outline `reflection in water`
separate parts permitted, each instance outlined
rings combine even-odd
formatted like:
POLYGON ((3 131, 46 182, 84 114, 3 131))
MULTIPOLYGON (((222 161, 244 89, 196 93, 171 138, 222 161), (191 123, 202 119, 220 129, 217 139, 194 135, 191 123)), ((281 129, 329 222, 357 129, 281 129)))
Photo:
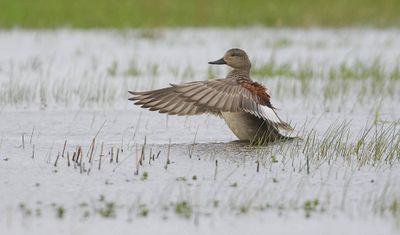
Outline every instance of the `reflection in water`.
POLYGON ((301 145, 302 139, 294 140, 280 142, 276 142, 263 146, 250 146, 247 142, 235 141, 216 143, 204 143, 186 144, 188 143, 180 144, 160 144, 162 145, 154 144, 145 146, 148 152, 150 151, 152 155, 158 155, 156 154, 161 151, 160 155, 165 155, 169 152, 171 156, 174 156, 203 159, 216 159, 214 158, 229 160, 236 160, 244 158, 252 159, 257 158, 263 158, 267 156, 274 155, 278 152, 286 152, 290 149, 296 148, 301 145))

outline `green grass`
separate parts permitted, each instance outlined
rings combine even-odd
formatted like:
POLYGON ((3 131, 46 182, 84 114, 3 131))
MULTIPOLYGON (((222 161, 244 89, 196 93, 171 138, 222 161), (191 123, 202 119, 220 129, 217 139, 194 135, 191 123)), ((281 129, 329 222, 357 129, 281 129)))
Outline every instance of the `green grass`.
POLYGON ((138 27, 183 26, 241 26, 259 24, 267 26, 322 26, 339 27, 356 25, 361 26, 395 27, 400 25, 400 2, 396 0, 354 0, 350 1, 344 0, 327 1, 309 0, 294 1, 290 0, 252 0, 248 1, 232 0, 213 1, 209 0, 200 1, 170 0, 171 1, 155 0, 148 1, 132 0, 109 1, 105 0, 75 0, 71 1, 57 0, 1 0, 0 5, 0 28, 22 27, 27 28, 48 28, 69 26, 79 28, 115 28, 138 27))
POLYGON ((278 64, 272 56, 267 63, 252 67, 251 74, 255 77, 263 78, 268 77, 286 77, 300 79, 298 80, 310 79, 314 77, 325 78, 333 81, 342 80, 360 80, 371 79, 374 81, 380 81, 385 80, 392 81, 396 81, 400 80, 400 66, 397 65, 387 69, 386 65, 377 58, 371 63, 366 63, 360 60, 357 60, 351 64, 343 62, 336 66, 331 66, 325 71, 316 68, 309 63, 300 64, 296 70, 293 64, 289 63, 284 63, 278 64))

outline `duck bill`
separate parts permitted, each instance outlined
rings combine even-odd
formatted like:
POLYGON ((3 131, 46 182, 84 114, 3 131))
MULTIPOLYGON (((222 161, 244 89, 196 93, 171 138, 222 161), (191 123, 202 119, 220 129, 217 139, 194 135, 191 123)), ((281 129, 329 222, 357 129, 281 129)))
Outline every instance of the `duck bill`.
POLYGON ((215 61, 207 62, 210 64, 216 64, 217 65, 226 64, 226 60, 225 62, 224 58, 222 58, 220 59, 215 61))

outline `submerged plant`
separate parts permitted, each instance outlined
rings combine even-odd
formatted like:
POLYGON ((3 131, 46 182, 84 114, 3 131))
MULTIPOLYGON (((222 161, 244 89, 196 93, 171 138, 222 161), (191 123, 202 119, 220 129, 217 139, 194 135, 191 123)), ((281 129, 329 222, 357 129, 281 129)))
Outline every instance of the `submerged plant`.
POLYGON ((175 204, 175 213, 180 216, 187 218, 190 218, 192 214, 192 208, 190 204, 186 201, 180 201, 175 204))

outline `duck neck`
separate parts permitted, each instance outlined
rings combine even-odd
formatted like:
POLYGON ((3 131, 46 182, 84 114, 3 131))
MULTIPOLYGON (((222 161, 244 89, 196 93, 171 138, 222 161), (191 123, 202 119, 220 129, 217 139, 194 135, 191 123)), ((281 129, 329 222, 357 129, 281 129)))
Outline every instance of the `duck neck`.
POLYGON ((239 69, 236 68, 234 69, 233 70, 229 72, 228 77, 233 77, 237 79, 245 79, 250 80, 250 68, 242 69, 243 68, 239 69))

